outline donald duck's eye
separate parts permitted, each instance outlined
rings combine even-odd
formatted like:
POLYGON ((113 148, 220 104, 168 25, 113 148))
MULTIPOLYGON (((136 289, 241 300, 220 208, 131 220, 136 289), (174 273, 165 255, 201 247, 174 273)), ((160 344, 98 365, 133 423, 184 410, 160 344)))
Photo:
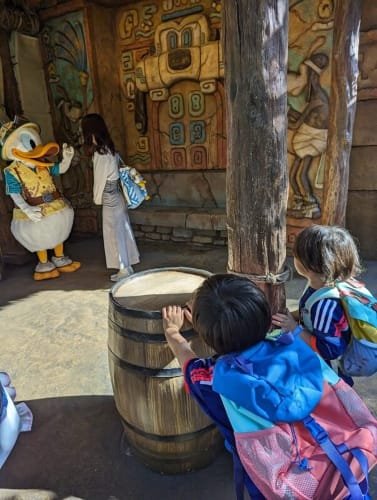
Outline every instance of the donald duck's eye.
POLYGON ((35 141, 30 134, 26 133, 22 133, 20 136, 20 140, 22 144, 26 150, 31 150, 35 148, 36 147, 36 143, 35 141))

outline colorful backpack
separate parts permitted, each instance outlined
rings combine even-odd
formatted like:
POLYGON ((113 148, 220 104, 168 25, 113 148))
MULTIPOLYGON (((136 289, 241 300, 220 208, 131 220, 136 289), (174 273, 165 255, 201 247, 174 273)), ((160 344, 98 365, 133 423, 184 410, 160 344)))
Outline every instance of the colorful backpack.
POLYGON ((370 376, 377 372, 377 299, 363 286, 364 285, 353 279, 342 282, 338 282, 335 287, 325 287, 318 290, 309 297, 302 312, 304 325, 310 331, 312 331, 311 310, 313 304, 322 299, 329 298, 340 299, 342 305, 346 315, 352 334, 350 343, 340 361, 342 370, 346 375, 353 376, 370 376))
MULTIPOLYGON (((269 500, 286 498, 301 500, 347 499, 358 500, 368 500, 368 472, 377 464, 377 421, 353 389, 343 382, 333 370, 297 336, 288 333, 260 343, 241 353, 221 356, 215 364, 213 383, 213 390, 220 394, 234 433, 237 457, 251 480, 262 494, 269 500)), ((243 485, 236 484, 237 500, 243 499, 243 485)))
POLYGON ((118 154, 119 168, 119 176, 121 187, 127 203, 129 209, 134 209, 140 206, 142 202, 149 199, 149 196, 146 187, 146 182, 142 175, 138 172, 135 168, 127 166, 120 157, 118 154))

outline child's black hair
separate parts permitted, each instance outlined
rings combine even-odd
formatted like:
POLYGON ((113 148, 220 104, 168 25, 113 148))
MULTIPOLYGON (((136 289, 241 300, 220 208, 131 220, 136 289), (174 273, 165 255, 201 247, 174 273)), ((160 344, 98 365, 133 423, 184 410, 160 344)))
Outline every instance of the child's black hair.
POLYGON ((206 279, 195 293, 192 306, 192 316, 194 328, 208 345, 214 349, 218 355, 243 350, 263 340, 271 325, 271 311, 264 293, 253 283, 249 279, 230 274, 216 274, 206 279))
POLYGON ((325 284, 332 284, 337 280, 346 280, 360 273, 361 269, 357 247, 351 235, 346 229, 336 226, 328 226, 314 225, 304 229, 297 237, 294 245, 293 252, 294 255, 306 269, 322 276, 325 284))

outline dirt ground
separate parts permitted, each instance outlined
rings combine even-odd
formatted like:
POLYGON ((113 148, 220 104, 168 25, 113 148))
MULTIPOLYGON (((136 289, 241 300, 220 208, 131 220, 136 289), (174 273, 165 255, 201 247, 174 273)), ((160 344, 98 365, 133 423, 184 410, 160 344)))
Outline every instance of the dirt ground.
MULTIPOLYGON (((43 282, 35 282, 32 278, 33 262, 19 267, 6 265, 0 287, 0 335, 1 355, 0 370, 8 371, 17 390, 17 401, 26 401, 34 415, 33 432, 21 434, 15 448, 0 473, 0 499, 19 499, 15 492, 9 494, 8 489, 51 490, 52 494, 45 496, 39 490, 24 498, 39 500, 46 498, 78 498, 88 500, 150 500, 154 499, 175 500, 234 499, 231 458, 224 450, 213 464, 203 470, 182 475, 168 476, 152 472, 139 463, 128 447, 121 448, 122 427, 114 405, 107 361, 107 311, 110 273, 105 267, 102 243, 101 239, 86 239, 70 242, 67 247, 71 257, 82 262, 82 268, 78 272, 43 282)), ((150 243, 141 245, 141 264, 135 266, 135 271, 168 266, 186 266, 221 272, 226 270, 227 255, 225 249, 195 249, 183 245, 150 243)), ((357 382, 357 389, 370 407, 377 413, 377 377, 357 382)), ((287 286, 288 305, 293 307, 306 284, 296 276, 287 286)), ((377 294, 377 262, 368 262, 365 280, 371 289, 377 294)), ((372 498, 377 498, 377 477, 375 472, 372 476, 372 498)))

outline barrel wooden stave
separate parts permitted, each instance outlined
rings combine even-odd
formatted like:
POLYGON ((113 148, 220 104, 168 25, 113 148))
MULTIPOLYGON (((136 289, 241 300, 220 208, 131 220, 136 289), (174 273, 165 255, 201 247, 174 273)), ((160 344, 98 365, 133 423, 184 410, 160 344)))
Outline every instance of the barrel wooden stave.
MULTIPOLYGON (((110 294, 109 317, 109 360, 110 372, 117 409, 122 419, 126 436, 136 455, 149 467, 160 472, 171 473, 178 473, 199 468, 209 464, 214 458, 222 447, 222 439, 212 423, 195 402, 183 389, 183 377, 178 363, 164 339, 162 321, 160 312, 135 313, 125 305, 121 307, 119 299, 110 294)), ((195 351, 201 356, 211 355, 210 350, 198 336, 192 332, 192 326, 187 324, 184 332, 188 337, 192 336, 191 343, 195 351)), ((191 297, 185 294, 184 301, 191 297)), ((122 284, 127 289, 127 283, 122 284)))

